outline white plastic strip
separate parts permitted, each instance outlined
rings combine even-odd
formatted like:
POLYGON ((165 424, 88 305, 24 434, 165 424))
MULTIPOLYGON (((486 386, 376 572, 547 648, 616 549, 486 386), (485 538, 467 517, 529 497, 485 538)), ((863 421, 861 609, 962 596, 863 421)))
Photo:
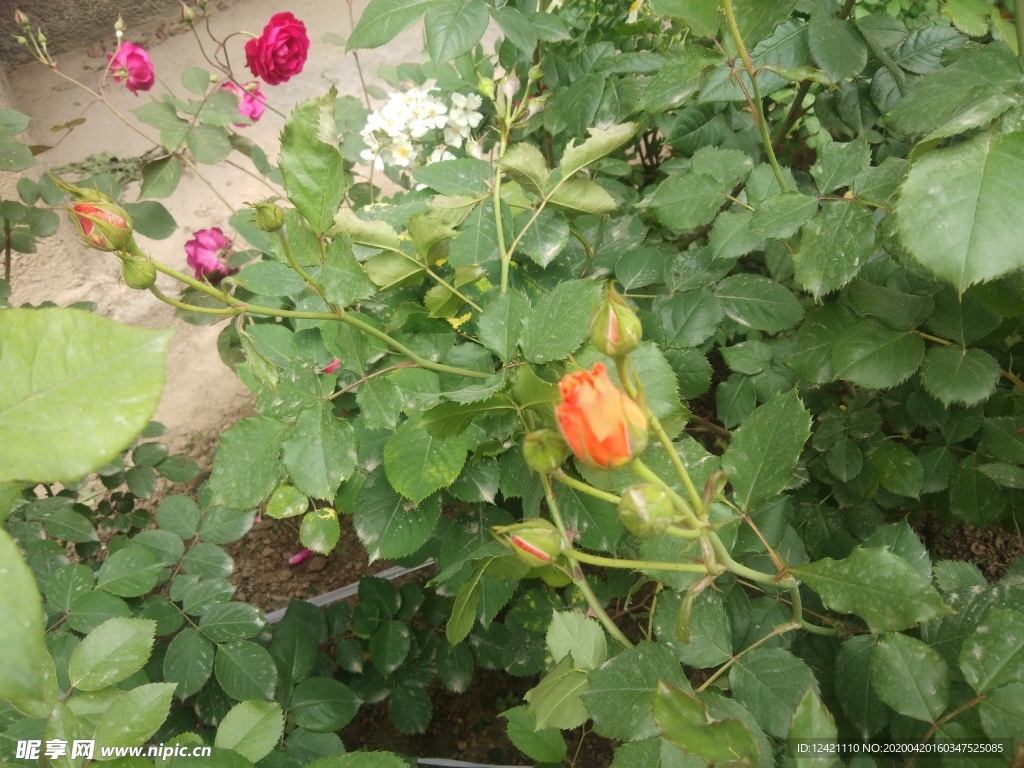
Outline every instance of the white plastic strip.
POLYGON ((418 758, 419 765, 428 766, 438 766, 446 768, 525 768, 521 766, 503 766, 480 764, 456 760, 452 760, 437 758, 418 758))
MULTIPOLYGON (((324 607, 339 601, 353 596, 358 593, 358 583, 354 583, 344 587, 313 597, 306 601, 318 607, 324 607)), ((374 574, 366 574, 379 578, 387 579, 392 581, 401 577, 415 572, 433 565, 435 560, 428 558, 425 562, 417 566, 410 568, 395 566, 374 574)), ((279 622, 284 616, 287 609, 279 609, 265 614, 266 623, 273 624, 279 622)))

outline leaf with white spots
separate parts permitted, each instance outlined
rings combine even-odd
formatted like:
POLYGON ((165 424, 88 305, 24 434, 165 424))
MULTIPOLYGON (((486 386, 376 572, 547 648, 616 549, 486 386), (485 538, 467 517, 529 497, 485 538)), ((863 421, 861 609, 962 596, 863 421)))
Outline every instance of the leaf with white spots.
POLYGON ((1011 683, 1024 683, 1024 613, 1005 609, 993 609, 977 627, 974 634, 963 643, 959 659, 960 667, 967 681, 976 692, 984 693, 1011 683))

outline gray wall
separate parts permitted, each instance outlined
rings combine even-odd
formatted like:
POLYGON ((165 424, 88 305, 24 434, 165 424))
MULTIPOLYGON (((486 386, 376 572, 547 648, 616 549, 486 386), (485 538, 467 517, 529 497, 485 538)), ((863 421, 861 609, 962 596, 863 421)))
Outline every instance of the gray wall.
POLYGON ((0 0, 0 59, 8 68, 31 60, 25 49, 16 42, 13 36, 21 32, 14 22, 15 7, 28 14, 33 24, 33 32, 40 25, 46 37, 48 50, 56 57, 59 53, 70 48, 86 46, 107 39, 112 47, 114 40, 113 26, 119 14, 123 16, 130 37, 131 27, 141 21, 160 17, 174 24, 179 23, 179 0, 0 0))

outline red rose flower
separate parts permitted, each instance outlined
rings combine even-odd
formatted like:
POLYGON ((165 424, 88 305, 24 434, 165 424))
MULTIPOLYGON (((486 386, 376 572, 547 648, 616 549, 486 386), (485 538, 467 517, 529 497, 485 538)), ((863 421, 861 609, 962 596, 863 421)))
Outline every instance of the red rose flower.
POLYGON ((301 72, 308 56, 309 42, 305 25, 288 12, 273 15, 259 38, 250 39, 245 45, 246 63, 253 75, 261 78, 270 85, 282 84, 301 72))
POLYGON ((126 41, 121 43, 115 55, 108 55, 110 71, 114 82, 120 83, 125 80, 127 89, 137 96, 139 91, 147 91, 151 89, 155 81, 154 69, 148 54, 144 49, 126 41))

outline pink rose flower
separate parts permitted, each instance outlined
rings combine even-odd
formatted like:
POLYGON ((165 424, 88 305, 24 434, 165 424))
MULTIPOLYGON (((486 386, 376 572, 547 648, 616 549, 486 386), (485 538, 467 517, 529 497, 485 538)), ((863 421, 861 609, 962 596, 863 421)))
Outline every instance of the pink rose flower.
POLYGON ((327 374, 332 374, 339 370, 341 365, 341 362, 339 358, 333 358, 329 364, 322 370, 322 373, 327 374))
MULTIPOLYGON (((239 99, 239 115, 248 118, 254 123, 259 119, 265 110, 264 98, 258 83, 254 81, 241 87, 229 81, 222 84, 221 89, 235 94, 239 99)), ((245 127, 249 123, 233 123, 238 127, 245 127)))
POLYGON ((289 558, 289 564, 293 566, 299 565, 312 558, 314 553, 311 550, 304 548, 289 558))
POLYGON ((251 39, 245 43, 246 63, 253 75, 272 85, 283 83, 301 72, 308 55, 309 41, 305 25, 289 12, 273 14, 259 38, 251 39))
POLYGON ((184 246, 187 253, 187 263, 195 272, 196 279, 201 279, 205 276, 213 282, 231 274, 232 270, 228 267, 225 261, 230 252, 231 242, 218 227, 196 231, 191 239, 184 246))
POLYGON ((148 54, 144 49, 126 41, 121 43, 115 55, 108 55, 109 66, 114 82, 126 81, 126 87, 137 96, 139 91, 147 91, 151 89, 155 81, 154 70, 148 54))

